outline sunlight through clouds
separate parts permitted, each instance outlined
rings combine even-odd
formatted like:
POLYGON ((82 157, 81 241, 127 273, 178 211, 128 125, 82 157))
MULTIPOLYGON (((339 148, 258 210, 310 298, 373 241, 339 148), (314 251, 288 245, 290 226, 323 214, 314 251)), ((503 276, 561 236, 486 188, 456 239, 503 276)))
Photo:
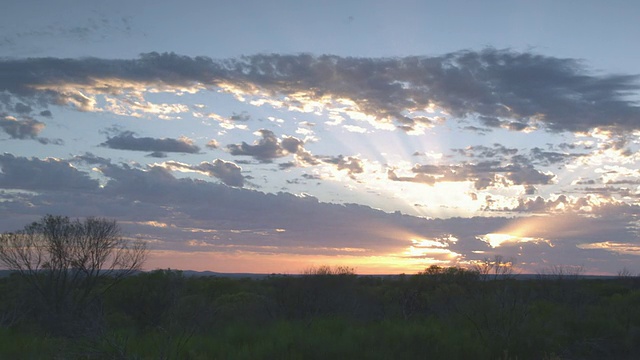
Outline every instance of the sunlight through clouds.
MULTIPOLYGON (((265 272, 291 271, 328 260, 374 273, 418 271, 431 264, 466 266, 496 255, 515 256, 527 272, 542 264, 584 265, 592 273, 615 273, 618 261, 633 262, 639 245, 640 185, 640 81, 635 49, 618 45, 635 43, 634 34, 606 14, 610 7, 596 4, 594 14, 574 6, 576 16, 560 19, 545 13, 549 4, 536 4, 545 33, 527 25, 530 19, 516 11, 508 17, 480 5, 472 15, 483 20, 480 28, 437 11, 452 5, 412 4, 417 11, 408 22, 390 21, 408 16, 402 6, 377 4, 373 13, 352 15, 353 5, 313 7, 313 22, 300 7, 283 6, 265 16, 264 4, 216 6, 200 3, 187 17, 183 6, 167 2, 154 4, 154 13, 134 14, 131 6, 115 6, 104 19, 137 29, 137 33, 110 34, 116 27, 85 27, 96 4, 83 3, 65 25, 53 15, 55 5, 42 3, 29 22, 12 18, 12 8, 32 12, 32 0, 10 4, 2 14, 8 26, 0 38, 0 206, 0 231, 10 231, 45 214, 112 217, 153 246, 152 266, 265 272), (87 29, 84 37, 61 36, 80 26, 87 29), (245 22, 229 14, 246 13, 245 22), (216 13, 215 22, 199 17, 216 13), (583 35, 601 31, 603 38, 583 35), (449 25, 447 34, 436 30, 449 25)), ((532 8, 523 3, 512 8, 532 8)))
POLYGON ((541 238, 525 237, 518 236, 509 234, 497 233, 491 233, 481 236, 479 236, 478 239, 489 244, 493 248, 499 247, 506 243, 523 243, 532 242, 536 243, 541 242, 545 242, 552 246, 549 241, 541 238))

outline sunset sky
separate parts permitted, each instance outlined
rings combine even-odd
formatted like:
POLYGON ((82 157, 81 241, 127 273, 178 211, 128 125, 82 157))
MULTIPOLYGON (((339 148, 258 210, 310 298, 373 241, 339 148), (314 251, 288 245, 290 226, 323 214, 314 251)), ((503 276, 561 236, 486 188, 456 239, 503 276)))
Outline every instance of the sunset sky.
POLYGON ((145 268, 171 268, 225 272, 296 273, 311 265, 350 265, 359 273, 413 273, 433 264, 466 266, 497 254, 517 259, 518 272, 537 273, 556 265, 582 267, 590 274, 614 274, 624 268, 640 273, 640 46, 640 3, 629 1, 172 1, 6 1, 0 14, 0 231, 15 231, 47 214, 117 219, 127 237, 147 240, 151 251, 145 268))

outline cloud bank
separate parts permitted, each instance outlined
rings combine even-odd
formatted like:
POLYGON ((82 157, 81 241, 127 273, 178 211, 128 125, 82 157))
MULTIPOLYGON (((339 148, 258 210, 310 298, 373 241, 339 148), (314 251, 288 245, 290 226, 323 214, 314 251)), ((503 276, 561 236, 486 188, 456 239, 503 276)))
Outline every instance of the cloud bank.
MULTIPOLYGON (((438 109, 456 118, 479 117, 487 128, 503 127, 516 131, 541 128, 554 132, 587 132, 595 128, 605 128, 620 132, 639 130, 640 107, 627 96, 637 93, 640 88, 637 75, 604 75, 590 72, 580 61, 506 50, 486 49, 481 51, 463 51, 432 57, 376 58, 347 58, 332 56, 262 54, 233 59, 215 60, 205 57, 190 57, 167 53, 149 53, 133 60, 36 58, 24 59, 3 59, 0 63, 0 90, 11 95, 11 99, 5 101, 5 112, 15 101, 31 107, 45 107, 49 105, 71 105, 82 111, 95 111, 99 108, 97 96, 101 96, 114 107, 132 107, 131 93, 138 93, 142 89, 176 92, 195 92, 205 88, 222 88, 239 96, 268 97, 291 109, 303 109, 329 103, 346 114, 362 113, 380 124, 391 124, 409 131, 421 126, 429 126, 434 120, 424 115, 426 109, 438 109)), ((167 113, 184 110, 167 106, 139 106, 134 110, 167 113)))
MULTIPOLYGON (((418 269, 425 261, 446 264, 463 264, 498 254, 517 257, 521 268, 533 272, 549 263, 584 265, 595 271, 615 273, 620 267, 635 261, 637 252, 631 250, 639 247, 636 222, 637 208, 622 204, 602 206, 587 217, 571 210, 552 217, 538 215, 518 218, 494 217, 427 219, 395 213, 391 214, 365 206, 352 204, 339 205, 319 202, 316 198, 285 193, 269 194, 186 178, 179 179, 172 175, 172 169, 209 172, 222 178, 226 176, 215 172, 216 166, 235 168, 222 162, 205 163, 193 167, 177 163, 138 168, 125 164, 117 165, 108 160, 88 154, 69 160, 23 158, 5 154, 0 159, 1 172, 0 186, 8 191, 0 192, 0 231, 15 230, 17 218, 25 223, 46 213, 80 216, 96 215, 113 217, 124 223, 131 236, 138 236, 152 242, 154 251, 171 251, 177 254, 198 252, 234 255, 251 254, 258 256, 345 256, 353 261, 360 259, 371 261, 382 259, 418 269), (102 186, 86 172, 75 169, 83 163, 95 166, 106 181, 102 186)), ((544 203, 539 206, 556 206, 569 200, 559 197, 554 204, 544 203)))

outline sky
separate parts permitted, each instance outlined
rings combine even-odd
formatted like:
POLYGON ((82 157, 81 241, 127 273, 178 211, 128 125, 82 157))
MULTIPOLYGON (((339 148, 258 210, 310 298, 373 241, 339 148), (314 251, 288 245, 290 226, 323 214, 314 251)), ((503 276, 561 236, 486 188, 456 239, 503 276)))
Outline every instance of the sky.
POLYGON ((497 255, 514 259, 518 273, 541 273, 560 266, 593 274, 640 273, 640 48, 634 45, 640 36, 640 3, 625 1, 284 1, 67 1, 7 0, 0 15, 0 231, 15 231, 47 214, 75 217, 104 217, 117 220, 127 238, 145 240, 151 250, 145 267, 224 272, 297 273, 313 265, 349 265, 362 274, 414 273, 431 265, 467 267, 497 255))

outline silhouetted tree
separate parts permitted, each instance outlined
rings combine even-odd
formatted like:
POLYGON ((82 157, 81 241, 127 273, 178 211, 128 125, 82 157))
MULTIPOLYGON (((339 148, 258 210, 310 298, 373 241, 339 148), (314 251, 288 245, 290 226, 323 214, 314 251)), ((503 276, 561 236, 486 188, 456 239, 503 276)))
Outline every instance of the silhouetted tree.
POLYGON ((501 255, 495 255, 494 258, 486 258, 473 264, 471 269, 479 274, 485 280, 492 276, 494 280, 500 278, 511 278, 514 272, 514 266, 516 259, 512 257, 508 258, 505 258, 501 255))
POLYGON ((333 275, 350 276, 355 275, 355 270, 353 267, 343 266, 338 266, 332 267, 328 265, 322 265, 318 266, 312 266, 303 270, 302 275, 315 275, 320 276, 333 275))
POLYGON ((84 315, 89 305, 122 278, 140 269, 147 255, 146 245, 140 241, 130 241, 122 237, 120 229, 115 221, 101 218, 88 218, 82 221, 60 216, 47 215, 37 222, 32 223, 19 232, 0 234, 0 263, 19 274, 38 294, 44 309, 43 317, 47 318, 48 326, 65 331, 65 321, 76 321, 84 315))

